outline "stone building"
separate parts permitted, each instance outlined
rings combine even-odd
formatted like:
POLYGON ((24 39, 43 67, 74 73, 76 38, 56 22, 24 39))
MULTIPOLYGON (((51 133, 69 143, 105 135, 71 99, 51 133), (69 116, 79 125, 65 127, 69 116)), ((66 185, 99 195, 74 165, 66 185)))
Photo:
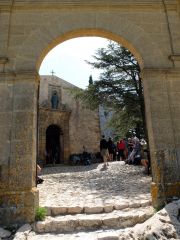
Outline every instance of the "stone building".
POLYGON ((39 114, 38 123, 39 127, 38 136, 39 134, 38 155, 40 160, 43 160, 43 164, 52 164, 54 157, 57 164, 63 162, 67 163, 71 154, 79 153, 83 153, 83 145, 88 152, 94 152, 94 153, 99 151, 100 129, 99 115, 98 111, 92 111, 88 109, 84 108, 80 102, 74 99, 72 95, 68 89, 75 87, 75 86, 55 76, 41 76, 40 84, 39 99, 39 114))

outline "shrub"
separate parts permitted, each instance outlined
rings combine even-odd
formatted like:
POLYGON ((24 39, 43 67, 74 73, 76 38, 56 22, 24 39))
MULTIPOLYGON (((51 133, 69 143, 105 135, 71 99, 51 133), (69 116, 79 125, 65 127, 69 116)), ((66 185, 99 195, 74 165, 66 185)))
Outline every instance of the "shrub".
POLYGON ((36 210, 35 220, 37 221, 41 221, 45 219, 47 212, 47 210, 43 207, 38 207, 36 210))

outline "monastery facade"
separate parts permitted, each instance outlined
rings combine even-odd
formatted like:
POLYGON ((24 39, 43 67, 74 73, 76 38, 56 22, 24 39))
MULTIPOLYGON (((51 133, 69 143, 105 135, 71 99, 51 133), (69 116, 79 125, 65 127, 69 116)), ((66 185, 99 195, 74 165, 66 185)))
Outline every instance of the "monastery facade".
POLYGON ((85 108, 81 102, 77 100, 75 100, 69 90, 75 86, 55 76, 41 76, 40 84, 39 101, 39 112, 38 123, 39 127, 38 136, 39 141, 38 148, 38 159, 44 162, 42 164, 53 164, 52 154, 56 158, 55 162, 56 164, 63 163, 68 163, 71 154, 78 154, 83 152, 83 147, 85 147, 88 152, 95 153, 99 151, 100 131, 100 127, 99 114, 98 109, 94 111, 85 108), (58 106, 53 106, 53 96, 54 98, 54 102, 58 106))

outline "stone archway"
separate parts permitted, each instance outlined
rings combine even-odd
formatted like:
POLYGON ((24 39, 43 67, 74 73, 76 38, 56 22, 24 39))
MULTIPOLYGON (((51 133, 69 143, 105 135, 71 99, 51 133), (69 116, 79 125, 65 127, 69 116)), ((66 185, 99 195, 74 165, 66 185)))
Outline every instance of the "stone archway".
POLYGON ((47 164, 46 159, 47 149, 47 130, 49 126, 56 126, 60 129, 59 132, 59 143, 61 147, 60 158, 59 164, 60 163, 69 161, 68 160, 70 152, 69 137, 69 120, 71 112, 69 111, 53 111, 49 109, 45 109, 41 108, 39 110, 39 127, 38 125, 39 131, 39 143, 38 156, 41 161, 43 164, 47 164))
POLYGON ((20 1, 16 0, 11 3, 0 2, 0 17, 3 21, 0 27, 1 32, 0 61, 0 96, 1 100, 0 107, 0 133, 1 137, 0 166, 0 223, 4 223, 34 221, 35 208, 38 204, 38 194, 35 183, 37 128, 37 97, 39 81, 38 68, 45 54, 57 44, 71 38, 81 36, 101 36, 117 41, 132 51, 141 65, 146 107, 146 113, 152 160, 153 177, 152 192, 153 205, 161 206, 168 197, 179 195, 180 179, 179 173, 180 165, 180 124, 179 120, 180 112, 180 89, 180 40, 180 23, 178 2, 174 0, 166 2, 141 0, 135 3, 131 1, 125 4, 123 0, 91 1, 56 1, 52 3, 45 1, 20 1))

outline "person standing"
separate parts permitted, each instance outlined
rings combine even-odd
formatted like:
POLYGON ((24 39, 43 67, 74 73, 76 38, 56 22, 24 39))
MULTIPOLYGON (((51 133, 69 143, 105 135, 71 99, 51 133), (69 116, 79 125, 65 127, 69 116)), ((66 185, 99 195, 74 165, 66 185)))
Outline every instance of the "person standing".
POLYGON ((131 164, 136 164, 136 165, 140 164, 141 160, 141 146, 138 138, 136 137, 134 137, 133 142, 133 149, 130 155, 129 156, 127 161, 126 162, 126 163, 131 164))
POLYGON ((110 161, 113 161, 115 152, 116 152, 116 147, 111 137, 109 137, 108 144, 109 158, 110 161))
POLYGON ((122 161, 123 160, 125 159, 124 152, 126 148, 126 145, 124 139, 120 139, 120 140, 117 145, 118 153, 118 160, 122 161))
POLYGON ((106 140, 104 135, 102 135, 102 138, 100 142, 100 151, 102 158, 103 156, 104 167, 106 168, 108 164, 108 161, 107 163, 109 156, 108 148, 108 144, 107 140, 106 140))

